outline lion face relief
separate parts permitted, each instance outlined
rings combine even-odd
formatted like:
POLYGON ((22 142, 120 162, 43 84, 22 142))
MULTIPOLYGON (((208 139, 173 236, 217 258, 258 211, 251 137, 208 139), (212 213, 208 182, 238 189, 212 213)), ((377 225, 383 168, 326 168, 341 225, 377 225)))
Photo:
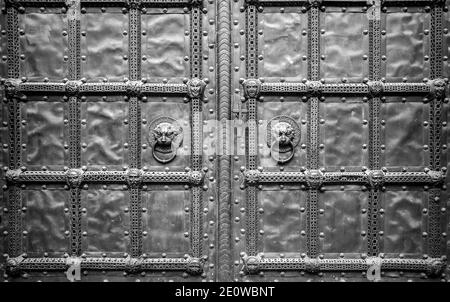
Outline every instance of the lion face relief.
POLYGON ((177 150, 180 146, 182 142, 183 138, 183 128, 179 125, 175 119, 168 117, 159 117, 154 120, 150 125, 150 132, 148 138, 149 142, 152 147, 153 156, 158 162, 163 163, 167 163, 173 160, 177 154, 177 150))
POLYGON ((267 129, 267 144, 271 151, 271 157, 275 160, 280 164, 286 163, 292 159, 295 152, 295 148, 298 144, 300 140, 301 133, 300 128, 297 123, 294 119, 288 116, 276 116, 269 121, 267 129))
POLYGON ((292 126, 289 123, 285 122, 280 122, 276 124, 275 124, 272 129, 273 135, 276 141, 281 145, 290 145, 294 138, 294 130, 292 126))
POLYGON ((159 124, 158 124, 154 130, 153 128, 153 134, 157 144, 161 146, 170 146, 176 137, 179 133, 177 128, 172 124, 170 123, 164 122, 159 124))
POLYGON ((188 85, 188 92, 190 97, 193 98, 199 98, 203 95, 206 84, 205 82, 199 79, 195 78, 191 80, 190 80, 187 85, 188 85))

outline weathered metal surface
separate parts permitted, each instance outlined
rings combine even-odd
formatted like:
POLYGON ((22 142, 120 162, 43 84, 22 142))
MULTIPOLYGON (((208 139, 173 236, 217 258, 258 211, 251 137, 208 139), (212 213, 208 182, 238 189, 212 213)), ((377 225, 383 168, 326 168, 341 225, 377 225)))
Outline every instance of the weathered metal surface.
POLYGON ((84 280, 134 281, 265 280, 307 281, 366 280, 367 269, 380 266, 382 280, 432 280, 449 279, 443 272, 448 254, 447 170, 449 70, 450 43, 448 1, 386 1, 202 0, 162 0, 98 1, 8 0, 2 3, 0 43, 1 107, 1 173, 0 225, 1 281, 67 280, 64 272, 78 262, 84 280))

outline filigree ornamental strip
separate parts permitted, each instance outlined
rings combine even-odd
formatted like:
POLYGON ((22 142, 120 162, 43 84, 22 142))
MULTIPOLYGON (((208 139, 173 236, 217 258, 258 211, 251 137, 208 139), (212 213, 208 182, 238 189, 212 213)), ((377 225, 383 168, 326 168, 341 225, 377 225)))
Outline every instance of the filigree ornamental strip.
POLYGON ((218 277, 219 281, 226 281, 232 279, 232 271, 231 216, 231 154, 229 148, 231 136, 228 123, 231 119, 231 74, 230 70, 231 62, 231 3, 227 0, 217 0, 218 26, 218 67, 217 71, 218 87, 218 119, 220 124, 218 137, 222 143, 221 149, 218 153, 220 157, 218 163, 218 178, 219 183, 218 188, 219 201, 218 246, 218 277))
MULTIPOLYGON (((202 101, 206 84, 202 79, 202 11, 200 7, 196 5, 191 8, 190 30, 190 46, 190 65, 191 79, 188 83, 188 92, 191 102, 191 125, 192 129, 191 134, 191 167, 193 172, 198 173, 201 171, 203 163, 203 148, 202 150, 203 141, 202 120, 203 120, 202 101)), ((202 212, 203 204, 203 196, 202 187, 195 186, 191 188, 190 235, 191 255, 196 258, 202 258, 203 246, 201 237, 203 226, 203 216, 202 212)))
MULTIPOLYGON (((129 165, 131 170, 135 171, 141 168, 141 108, 138 96, 138 87, 141 76, 141 13, 139 9, 140 1, 136 0, 130 0, 129 23, 129 77, 131 82, 128 86, 127 90, 131 92, 133 96, 129 99, 129 130, 128 134, 129 148, 129 165)), ((131 257, 139 257, 142 253, 143 244, 142 233, 142 205, 141 182, 136 181, 131 184, 129 191, 130 197, 130 231, 131 257)))
MULTIPOLYGON (((21 131, 21 113, 19 100, 15 96, 16 85, 5 87, 6 96, 8 100, 8 115, 9 149, 9 169, 18 169, 21 165, 21 144, 22 140, 21 131)), ((8 254, 11 256, 18 256, 22 251, 22 194, 20 188, 13 184, 9 186, 8 197, 9 218, 8 225, 8 254)), ((7 71, 10 78, 19 78, 19 39, 18 12, 15 7, 7 7, 7 52, 8 56, 7 67, 7 71)))
MULTIPOLYGON (((75 81, 79 79, 81 75, 81 44, 80 39, 81 35, 80 14, 80 0, 72 1, 67 14, 68 18, 68 46, 69 50, 68 77, 71 81, 75 81)), ((80 100, 76 95, 69 97, 68 111, 69 143, 69 169, 78 169, 81 165, 81 107, 80 100)), ((73 184, 70 187, 70 247, 72 256, 77 256, 81 254, 81 189, 73 184)))
MULTIPOLYGON (((440 79, 443 75, 443 6, 444 1, 440 3, 435 3, 432 7, 431 14, 430 61, 431 77, 439 90, 445 91, 441 86, 445 87, 445 83, 440 79)), ((442 121, 443 110, 442 101, 446 94, 442 92, 436 94, 430 105, 429 149, 430 159, 430 169, 434 171, 439 171, 443 165, 441 162, 441 155, 442 121)), ((442 215, 440 211, 442 202, 441 199, 441 190, 437 188, 429 191, 428 200, 429 215, 428 224, 428 252, 431 257, 440 257, 443 253, 443 242, 441 234, 442 230, 441 225, 442 215)))
MULTIPOLYGON (((246 77, 252 80, 243 81, 244 90, 247 103, 247 133, 245 145, 246 145, 246 168, 254 171, 257 167, 257 116, 257 99, 259 95, 261 84, 256 78, 258 77, 258 64, 257 60, 258 52, 258 39, 257 35, 258 27, 258 15, 257 8, 253 3, 249 3, 245 12, 246 16, 246 77)), ((248 187, 246 191, 246 253, 251 256, 258 254, 258 201, 256 187, 248 187)))
MULTIPOLYGON (((320 93, 320 29, 319 30, 320 22, 320 1, 310 1, 310 6, 308 14, 308 78, 311 82, 309 89, 311 94, 308 101, 307 116, 308 121, 307 130, 307 168, 311 170, 317 170, 319 167, 319 104, 318 94, 320 93)), ((313 258, 318 256, 319 250, 318 214, 319 186, 308 187, 307 202, 307 246, 308 256, 313 258)))
POLYGON ((184 271, 193 272, 192 264, 195 264, 196 259, 190 257, 186 258, 148 258, 136 257, 116 258, 106 257, 102 258, 86 257, 52 258, 30 258, 16 257, 14 258, 9 258, 6 265, 7 273, 13 275, 18 275, 23 272, 44 271, 66 271, 75 262, 79 262, 81 270, 99 271, 123 271, 132 274, 149 271, 184 271))
MULTIPOLYGON (((383 91, 384 85, 379 81, 381 76, 381 13, 380 0, 375 0, 374 5, 367 11, 369 22, 369 76, 371 83, 372 97, 369 104, 369 169, 374 170, 380 170, 380 165, 381 142, 380 131, 380 113, 381 101, 379 94, 383 91)), ((367 241, 368 245, 368 254, 371 256, 377 256, 379 252, 379 239, 378 235, 379 229, 379 220, 378 213, 380 205, 381 194, 379 188, 372 187, 369 192, 368 211, 367 241)))

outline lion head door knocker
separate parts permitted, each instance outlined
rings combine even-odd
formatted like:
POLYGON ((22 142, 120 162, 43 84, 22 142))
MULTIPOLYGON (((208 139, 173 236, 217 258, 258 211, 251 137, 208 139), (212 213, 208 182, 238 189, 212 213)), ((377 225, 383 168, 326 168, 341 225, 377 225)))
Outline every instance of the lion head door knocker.
POLYGON ((286 116, 277 116, 270 120, 267 126, 267 144, 270 148, 270 153, 272 158, 280 164, 288 163, 294 156, 295 148, 298 144, 300 140, 301 133, 300 128, 296 121, 290 117, 286 116))
POLYGON ((175 119, 168 117, 160 117, 153 120, 150 124, 149 143, 152 149, 152 154, 155 159, 159 162, 164 164, 172 161, 176 156, 178 148, 181 146, 183 139, 183 128, 179 125, 175 119))

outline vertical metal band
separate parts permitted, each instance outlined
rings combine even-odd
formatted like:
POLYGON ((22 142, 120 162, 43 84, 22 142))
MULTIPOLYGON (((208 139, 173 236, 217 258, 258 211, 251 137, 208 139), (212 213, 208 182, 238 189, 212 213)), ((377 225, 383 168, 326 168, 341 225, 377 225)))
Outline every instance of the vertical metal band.
MULTIPOLYGON (((369 28, 369 79, 372 81, 379 81, 381 77, 381 12, 380 1, 376 0, 373 6, 368 10, 369 28)), ((369 168, 372 170, 380 170, 380 165, 381 142, 380 131, 380 115, 381 99, 378 97, 372 97, 369 102, 369 168)), ((367 242, 368 246, 368 256, 377 256, 379 252, 379 211, 381 195, 379 188, 371 188, 369 193, 368 210, 367 242)))
MULTIPOLYGON (((192 127, 191 142, 191 166, 194 171, 201 171, 203 163, 202 150, 203 139, 202 122, 202 100, 203 94, 199 97, 191 98, 191 123, 192 127)), ((202 75, 202 11, 200 6, 191 6, 191 39, 190 62, 191 78, 201 79, 202 75)), ((203 216, 202 212, 203 204, 203 199, 202 188, 198 186, 194 186, 191 190, 192 195, 191 216, 191 256, 198 258, 202 256, 202 244, 201 237, 203 226, 203 216)))
POLYGON ((191 67, 191 78, 202 78, 202 13, 201 8, 197 6, 193 6, 191 10, 191 61, 190 59, 191 67))
MULTIPOLYGON (((308 53, 309 57, 308 66, 308 76, 309 80, 316 81, 320 80, 320 34, 319 29, 320 21, 319 2, 313 2, 308 13, 308 53)), ((319 99, 316 97, 310 97, 308 101, 308 109, 307 116, 308 120, 307 137, 307 161, 308 169, 317 170, 319 167, 319 99)), ((307 248, 309 257, 317 257, 319 252, 318 216, 318 205, 319 193, 318 188, 309 188, 307 195, 307 248)))
MULTIPOLYGON (((22 217, 21 213, 22 205, 22 196, 20 188, 16 185, 9 186, 8 199, 9 216, 8 231, 8 255, 12 257, 22 254, 22 217)), ((21 113, 19 100, 14 97, 8 97, 9 153, 9 169, 18 169, 21 165, 21 113)), ((19 78, 19 39, 18 12, 16 8, 12 7, 7 7, 7 55, 8 53, 7 69, 9 78, 19 78)))
POLYGON ((219 152, 218 171, 219 208, 218 243, 218 281, 224 281, 231 280, 233 275, 232 269, 231 220, 231 154, 229 149, 230 139, 230 135, 228 123, 231 119, 231 19, 231 3, 227 0, 217 0, 218 26, 218 47, 217 51, 218 63, 217 75, 218 97, 218 107, 219 133, 218 137, 221 145, 221 152, 219 152))
MULTIPOLYGON (((68 37, 69 59, 68 78, 71 80, 78 80, 81 76, 81 46, 80 1, 77 0, 72 3, 67 13, 68 19, 68 37)), ((81 167, 81 107, 80 100, 76 95, 69 97, 68 111, 69 139, 69 169, 77 169, 81 167)), ((81 189, 77 187, 70 187, 70 206, 71 210, 70 215, 70 247, 72 256, 79 256, 81 253, 81 240, 82 236, 81 223, 81 189)))
POLYGON ((7 51, 8 59, 7 63, 8 77, 11 78, 19 78, 19 61, 20 63, 19 56, 19 27, 18 12, 15 7, 11 6, 7 8, 7 51))
MULTIPOLYGON (((431 79, 439 79, 443 77, 443 7, 444 3, 435 3, 432 8, 431 15, 430 67, 431 71, 431 79)), ((440 210, 444 202, 441 201, 441 188, 434 188, 429 191, 428 204, 429 211, 428 228, 428 252, 430 257, 439 257, 443 255, 443 245, 441 223, 442 216, 440 210)), ((430 122, 429 143, 430 161, 429 165, 431 170, 439 171, 441 168, 441 146, 443 105, 442 107, 443 96, 438 96, 431 101, 430 106, 430 114, 429 118, 430 122)))
MULTIPOLYGON (((257 7, 253 4, 247 6, 246 15, 246 70, 247 78, 258 78, 258 64, 257 60, 258 52, 258 40, 257 36, 258 24, 258 16, 257 7)), ((256 188, 252 186, 247 188, 246 197, 246 226, 247 230, 246 241, 246 251, 248 255, 256 255, 258 252, 258 216, 257 212, 258 204, 256 188)), ((255 98, 249 98, 247 101, 247 129, 246 152, 246 168, 252 170, 257 169, 257 107, 255 98)))
MULTIPOLYGON (((140 0, 134 0, 130 2, 129 21, 129 77, 131 81, 138 81, 141 77, 141 12, 139 8, 140 0)), ((143 252, 142 225, 142 194, 140 184, 130 186, 130 231, 131 257, 139 257, 143 252)), ((139 98, 134 96, 129 99, 129 143, 130 147, 129 158, 129 163, 130 169, 141 169, 141 108, 139 98)))

